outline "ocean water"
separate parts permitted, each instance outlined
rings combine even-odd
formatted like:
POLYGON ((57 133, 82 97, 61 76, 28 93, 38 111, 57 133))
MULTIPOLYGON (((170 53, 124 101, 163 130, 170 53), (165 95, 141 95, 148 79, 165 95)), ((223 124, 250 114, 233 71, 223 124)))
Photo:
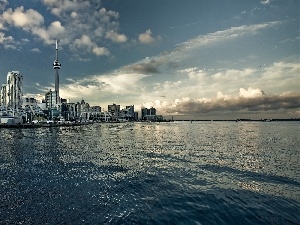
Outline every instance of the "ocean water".
POLYGON ((300 126, 299 122, 192 122, 172 122, 170 123, 131 123, 111 124, 107 123, 87 125, 78 127, 68 127, 25 129, 0 129, 0 224, 202 224, 207 225, 218 224, 300 224, 300 126))

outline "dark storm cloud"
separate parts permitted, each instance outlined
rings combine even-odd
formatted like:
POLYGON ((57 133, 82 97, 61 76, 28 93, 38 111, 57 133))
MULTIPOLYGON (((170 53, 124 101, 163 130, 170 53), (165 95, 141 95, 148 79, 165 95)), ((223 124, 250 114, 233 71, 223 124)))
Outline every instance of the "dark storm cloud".
POLYGON ((158 69, 158 67, 162 64, 160 63, 159 63, 155 60, 152 59, 152 60, 148 62, 135 64, 131 65, 129 65, 123 68, 127 71, 143 74, 156 74, 160 73, 158 69))
POLYGON ((201 113, 218 112, 225 111, 229 112, 246 111, 250 112, 261 111, 276 111, 284 109, 289 110, 293 109, 296 110, 300 108, 300 93, 289 93, 289 94, 273 96, 263 96, 248 98, 242 97, 227 99, 217 99, 209 101, 197 100, 191 100, 178 103, 175 107, 166 109, 168 113, 178 112, 179 113, 201 113))

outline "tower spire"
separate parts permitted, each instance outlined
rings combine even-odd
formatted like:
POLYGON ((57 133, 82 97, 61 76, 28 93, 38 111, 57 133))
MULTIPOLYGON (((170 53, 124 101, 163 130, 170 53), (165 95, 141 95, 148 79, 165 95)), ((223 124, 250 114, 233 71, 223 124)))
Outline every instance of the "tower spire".
POLYGON ((56 40, 56 60, 58 60, 58 40, 56 40))

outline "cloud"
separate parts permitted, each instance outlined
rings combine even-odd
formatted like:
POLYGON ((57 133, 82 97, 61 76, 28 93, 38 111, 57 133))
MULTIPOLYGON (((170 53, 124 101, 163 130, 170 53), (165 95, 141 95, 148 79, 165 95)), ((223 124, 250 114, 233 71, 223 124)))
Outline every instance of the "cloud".
POLYGON ((152 37, 152 32, 149 28, 147 31, 141 34, 140 33, 138 38, 139 40, 142 44, 150 44, 158 40, 161 40, 161 37, 159 36, 156 38, 152 37))
POLYGON ((8 37, 5 36, 5 33, 1 32, 0 33, 0 44, 11 42, 13 41, 13 37, 10 36, 8 37))
MULTIPOLYGON (((198 118, 202 116, 217 114, 219 118, 230 118, 236 115, 251 117, 259 116, 266 113, 276 113, 281 115, 295 117, 297 111, 300 111, 300 94, 297 89, 285 88, 285 90, 292 90, 289 92, 278 90, 276 94, 271 87, 273 82, 267 85, 264 83, 260 84, 260 81, 273 79, 270 76, 271 72, 279 69, 278 73, 274 74, 275 77, 282 77, 286 76, 288 80, 293 79, 296 87, 299 71, 297 63, 287 62, 282 61, 274 63, 262 71, 258 71, 252 68, 247 68, 239 70, 235 69, 222 69, 216 70, 200 69, 195 67, 178 70, 174 81, 169 80, 162 82, 147 82, 153 78, 153 76, 148 69, 141 67, 142 63, 135 65, 129 65, 111 73, 100 75, 95 75, 82 79, 75 80, 69 79, 69 84, 61 86, 61 95, 65 98, 69 98, 73 101, 78 101, 82 98, 93 105, 97 105, 100 101, 103 108, 112 101, 122 105, 134 104, 137 111, 141 106, 157 108, 159 114, 166 115, 184 115, 188 118, 198 118), (229 82, 230 78, 236 82, 229 82), (252 84, 246 88, 246 84, 252 84), (270 89, 272 92, 265 92, 270 89)), ((143 63, 150 65, 151 59, 143 63)), ((157 68, 156 62, 152 61, 154 68, 157 68)))
POLYGON ((134 93, 134 95, 138 89, 139 91, 141 87, 139 85, 141 80, 147 76, 140 74, 133 73, 133 74, 120 73, 120 72, 113 75, 96 76, 93 78, 99 82, 99 83, 103 83, 106 85, 106 89, 108 92, 120 94, 125 94, 134 93))
POLYGON ((31 50, 32 52, 41 53, 40 49, 36 48, 35 48, 31 50))
POLYGON ((1 44, 3 45, 5 49, 16 49, 15 45, 15 41, 13 37, 11 36, 5 36, 5 33, 1 32, 0 33, 0 46, 1 44))
POLYGON ((239 95, 242 97, 246 98, 250 98, 259 97, 266 96, 264 92, 262 90, 258 89, 254 89, 250 87, 249 86, 248 90, 243 89, 245 88, 240 88, 239 95))
POLYGON ((109 30, 106 34, 105 38, 112 40, 114 42, 119 43, 123 43, 127 41, 127 37, 123 34, 119 34, 116 32, 112 30, 109 30))
POLYGON ((177 51, 183 51, 210 45, 215 44, 222 43, 222 42, 230 40, 235 39, 248 35, 255 35, 261 30, 273 27, 278 25, 282 23, 281 22, 275 21, 276 22, 271 22, 259 24, 251 25, 245 25, 238 27, 232 27, 226 30, 213 32, 205 35, 201 35, 193 39, 189 40, 188 41, 178 45, 177 51))
MULTIPOLYGON (((153 57, 148 57, 133 64, 125 66, 110 74, 96 76, 87 80, 93 81, 93 85, 87 84, 89 89, 80 93, 88 100, 89 98, 96 102, 94 93, 99 93, 103 98, 101 102, 106 98, 110 101, 116 99, 121 104, 129 104, 153 106, 157 108, 160 113, 166 115, 177 114, 194 115, 198 113, 202 114, 228 112, 240 113, 294 111, 299 111, 299 103, 297 91, 298 75, 300 72, 300 65, 295 61, 280 61, 261 68, 243 68, 239 69, 233 68, 208 69, 195 67, 181 68, 169 67, 170 63, 175 63, 181 67, 180 63, 189 60, 190 51, 196 51, 207 46, 215 46, 226 41, 240 38, 249 35, 256 35, 259 31, 273 27, 281 24, 280 21, 260 24, 230 28, 228 30, 220 31, 197 37, 179 45, 172 51, 166 52, 153 57), (169 79, 165 81, 159 80, 153 82, 155 74, 161 74, 169 79), (289 89, 292 93, 284 93, 289 89)), ((84 90, 84 82, 80 81, 81 86, 78 88, 84 90)), ((67 91, 65 93, 73 93, 80 97, 75 92, 67 91)))
MULTIPOLYGON (((71 12, 71 14, 74 12, 84 9, 90 6, 90 2, 88 1, 80 1, 62 0, 43 0, 43 3, 48 6, 51 10, 52 13, 57 16, 62 16, 62 14, 64 14, 68 12, 71 12)), ((73 15, 74 17, 74 14, 73 15)))
POLYGON ((8 4, 8 0, 0 0, 0 10, 4 10, 7 4, 8 4))
MULTIPOLYGON (((169 106, 165 108, 160 109, 169 114, 175 113, 186 114, 204 113, 221 112, 235 112, 240 111, 245 113, 246 112, 275 111, 284 110, 299 110, 300 102, 300 93, 286 93, 279 95, 257 95, 248 97, 241 95, 238 97, 230 97, 222 98, 218 97, 214 98, 202 98, 198 99, 182 98, 182 100, 177 100, 173 106, 169 106)), ((247 92, 252 92, 250 87, 247 92)), ((264 91, 259 90, 261 94, 264 91)))
MULTIPOLYGON (((198 52, 200 48, 212 46, 216 46, 227 41, 237 39, 249 35, 256 35, 259 31, 280 25, 282 22, 273 22, 251 25, 245 25, 238 27, 233 27, 222 31, 218 31, 204 35, 202 35, 179 44, 173 50, 164 52, 157 56, 149 57, 134 64, 133 64, 123 68, 127 69, 131 69, 135 71, 141 71, 147 73, 147 71, 151 71, 156 73, 163 68, 171 69, 175 67, 178 67, 180 62, 182 62, 193 54, 193 52, 198 52), (153 62, 157 62, 154 65, 153 62)), ((219 76, 224 79, 229 78, 231 79, 230 74, 235 73, 242 73, 246 76, 253 71, 233 71, 227 71, 227 74, 215 74, 215 79, 219 76)), ((147 39, 147 35, 149 30, 145 33, 145 42, 147 39)), ((199 76, 199 74, 194 76, 199 76)), ((193 76, 192 74, 189 75, 193 76)))
POLYGON ((133 73, 128 74, 120 71, 115 71, 114 73, 101 75, 95 75, 82 79, 74 80, 68 78, 69 84, 65 85, 62 85, 60 92, 64 98, 69 98, 73 101, 78 101, 82 98, 86 99, 93 104, 97 104, 101 98, 103 103, 104 100, 110 101, 117 96, 126 96, 132 99, 136 97, 136 93, 141 93, 143 88, 142 79, 146 77, 146 75, 139 74, 133 73))
POLYGON ((158 62, 154 59, 148 60, 147 59, 142 62, 138 62, 138 63, 126 66, 122 68, 124 70, 130 72, 144 74, 152 74, 159 73, 158 67, 162 64, 158 62))
POLYGON ((270 0, 261 0, 260 3, 264 5, 266 5, 270 4, 270 0))
POLYGON ((76 39, 74 42, 74 45, 79 48, 84 48, 86 47, 92 49, 95 45, 87 35, 82 35, 80 39, 76 39))
MULTIPOLYGON (((282 61, 273 63, 273 64, 262 69, 249 68, 239 69, 241 70, 227 68, 223 69, 214 70, 202 69, 195 67, 188 68, 176 71, 178 72, 177 76, 182 74, 181 78, 183 91, 177 88, 177 92, 189 94, 193 97, 193 92, 203 95, 210 96, 214 94, 213 90, 224 92, 231 94, 236 93, 238 90, 246 96, 251 94, 260 94, 260 92, 256 89, 263 86, 265 91, 276 94, 282 93, 288 90, 297 92, 299 83, 300 64, 291 60, 290 62, 282 61), (248 91, 240 90, 240 87, 246 85, 244 84, 250 85, 254 88, 248 91)), ((166 90, 167 92, 172 93, 172 90, 166 90)))
MULTIPOLYGON (((244 111, 249 112, 256 109, 252 106, 249 98, 270 100, 272 96, 279 96, 287 90, 296 91, 296 87, 299 70, 299 65, 295 62, 277 62, 272 65, 261 68, 244 68, 240 69, 230 68, 221 68, 216 70, 194 67, 179 69, 180 63, 188 59, 191 51, 195 51, 207 46, 217 45, 228 40, 236 39, 248 35, 255 35, 261 30, 276 26, 281 23, 277 22, 268 23, 246 26, 237 27, 200 36, 190 40, 177 46, 173 51, 165 52, 157 56, 144 58, 145 59, 123 67, 119 70, 110 74, 102 75, 93 86, 100 87, 101 95, 106 96, 102 90, 110 93, 110 99, 122 99, 123 104, 145 104, 150 105, 155 103, 160 112, 167 114, 175 112, 179 112, 183 114, 188 114, 188 111, 184 112, 182 105, 189 103, 194 107, 198 109, 200 103, 205 105, 203 112, 215 111, 220 112, 224 110, 244 111), (154 74, 161 74, 171 80, 153 82, 154 78, 154 74), (276 82, 276 85, 283 85, 274 92, 274 82, 270 83, 273 79, 284 82, 276 82), (133 84, 139 84, 139 88, 130 88, 130 81, 133 80, 133 84), (288 83, 295 83, 294 89, 291 89, 288 83), (131 96, 127 103, 123 96, 131 96), (177 64, 176 68, 168 66, 172 63, 177 64), (252 87, 245 90, 245 85, 252 87), (149 102, 149 99, 153 99, 153 103, 149 102), (268 91, 271 95, 265 95, 268 91), (165 96, 162 102, 161 96, 165 96), (123 82, 125 88, 121 87, 123 82), (230 103, 233 102, 232 109, 230 103), (126 89, 130 89, 130 93, 126 89), (264 91, 260 88, 263 87, 264 91)), ((89 94, 82 94, 88 99, 89 94)), ((86 45, 89 46, 90 41, 86 41, 86 45)), ((89 84, 89 91, 93 87, 89 84)), ((269 109, 270 105, 264 108, 269 109)), ((191 109, 191 113, 196 112, 191 109)), ((90 98, 95 99, 91 95, 90 98)))
POLYGON ((295 61, 291 59, 290 61, 285 61, 275 62, 272 64, 262 69, 258 75, 257 80, 252 81, 253 85, 258 86, 262 86, 266 90, 269 92, 272 91, 272 92, 276 91, 278 93, 286 91, 286 90, 295 91, 299 90, 299 83, 300 65, 297 58, 295 61))
POLYGON ((1 17, 0 19, 0 30, 6 30, 6 28, 4 26, 3 22, 1 22, 1 17))
POLYGON ((112 46, 104 39, 109 40, 114 43, 125 43, 128 39, 126 35, 118 33, 119 27, 119 13, 102 7, 100 2, 96 0, 92 1, 84 1, 60 0, 56 1, 52 0, 43 0, 42 2, 54 16, 54 20, 49 22, 44 20, 43 15, 34 9, 25 10, 23 6, 13 9, 9 8, 0 15, 0 30, 8 30, 6 25, 13 27, 20 28, 32 34, 40 39, 47 45, 53 44, 55 39, 59 39, 62 46, 68 46, 71 51, 75 54, 80 54, 76 59, 81 59, 81 54, 76 47, 84 45, 88 47, 87 51, 82 51, 82 55, 87 56, 87 53, 109 56, 110 52, 107 48, 112 46), (90 43, 80 44, 79 41, 83 42, 86 36, 90 39, 90 43))
POLYGON ((246 114, 257 112, 258 114, 266 112, 280 113, 285 112, 284 117, 293 112, 299 111, 300 103, 300 95, 298 91, 300 67, 298 63, 280 61, 282 62, 276 62, 262 70, 247 68, 239 70, 235 69, 221 69, 215 70, 201 69, 194 67, 178 70, 176 76, 177 80, 173 81, 167 81, 153 84, 152 87, 144 91, 148 93, 139 93, 141 100, 147 100, 142 103, 157 108, 160 113, 166 115, 182 115, 193 116, 197 114, 218 113, 230 113, 230 112, 246 114), (255 85, 247 88, 240 88, 248 84, 255 85), (151 102, 146 99, 157 99, 151 102), (160 96, 165 96, 162 102, 160 96), (287 94, 286 90, 291 90, 287 94), (268 90, 269 94, 264 90, 268 90), (258 87, 263 87, 263 90, 258 87), (274 82, 276 83, 274 88, 274 82))
POLYGON ((13 25, 17 27, 20 27, 26 30, 27 29, 31 29, 29 28, 40 26, 44 23, 44 19, 42 15, 38 12, 32 9, 26 10, 24 10, 23 6, 16 8, 14 12, 11 8, 4 12, 2 16, 2 19, 8 23, 8 24, 13 25))
MULTIPOLYGON (((92 76, 88 78, 71 82, 70 84, 63 87, 63 95, 69 98, 75 98, 80 99, 80 95, 91 102, 96 102, 95 92, 99 96, 110 99, 118 98, 118 96, 132 96, 127 104, 137 104, 136 100, 143 102, 142 105, 147 105, 156 107, 164 115, 177 113, 175 115, 182 114, 191 115, 197 113, 226 112, 243 112, 243 113, 268 111, 293 110, 299 110, 299 100, 300 94, 296 92, 275 94, 271 95, 266 94, 262 89, 250 87, 248 88, 234 88, 235 92, 228 93, 226 90, 231 88, 229 83, 225 86, 222 80, 213 88, 215 96, 208 97, 204 94, 206 90, 198 92, 200 86, 201 82, 188 76, 184 79, 180 78, 176 82, 167 81, 163 83, 159 83, 153 84, 152 88, 145 88, 148 80, 143 80, 149 76, 139 73, 127 73, 122 69, 111 74, 92 76), (146 100, 158 98, 151 103, 146 100), (164 100, 161 102, 161 96, 164 96, 164 100), (217 89, 221 90, 216 92, 217 89)), ((200 71, 193 68, 184 70, 187 72, 200 71)), ((208 77, 211 71, 206 71, 208 77)))
POLYGON ((95 35, 99 37, 102 37, 105 32, 105 29, 102 27, 97 27, 97 29, 95 31, 95 35))
POLYGON ((105 8, 101 8, 99 11, 100 16, 101 14, 102 20, 103 21, 108 22, 112 19, 110 18, 118 19, 119 17, 119 13, 114 11, 108 10, 108 12, 105 8))
MULTIPOLYGON (((235 27, 196 37, 178 45, 172 50, 153 57, 148 57, 135 63, 122 67, 116 71, 106 74, 90 76, 86 79, 68 80, 69 84, 61 86, 61 97, 69 98, 73 101, 83 98, 92 104, 104 104, 113 101, 125 105, 131 104, 152 106, 156 107, 160 113, 165 115, 173 113, 191 115, 214 113, 252 113, 259 112, 299 111, 299 96, 297 92, 300 67, 298 61, 281 61, 259 68, 236 68, 232 65, 227 64, 229 68, 209 69, 202 68, 197 64, 186 64, 195 52, 207 47, 217 47, 222 43, 243 37, 255 35, 264 30, 278 26, 281 22, 272 22, 254 25, 235 27), (287 89, 292 93, 285 93, 287 89), (169 65, 178 65, 173 68, 169 65)), ((98 46, 95 37, 104 38, 108 27, 100 25, 98 32, 94 29, 91 36, 87 33, 76 37, 71 44, 75 51, 81 50, 101 55, 109 55, 108 49, 98 46)), ((112 11, 110 19, 118 17, 112 11)), ((103 15, 108 12, 103 10, 103 15)), ((64 26, 68 32, 68 27, 64 26)))
POLYGON ((47 44, 53 44, 55 39, 63 39, 63 38, 65 35, 65 27, 63 27, 59 21, 55 21, 51 23, 48 28, 40 27, 33 27, 31 30, 31 32, 39 37, 47 44))
POLYGON ((98 47, 96 43, 92 42, 88 35, 82 35, 81 38, 75 40, 73 45, 75 48, 85 50, 89 52, 93 52, 94 54, 98 56, 103 55, 108 55, 110 54, 108 50, 109 49, 107 49, 103 47, 98 47))
POLYGON ((95 47, 92 48, 92 52, 96 55, 99 56, 106 55, 110 55, 110 54, 107 48, 95 46, 95 47))
POLYGON ((65 31, 65 27, 62 26, 60 21, 56 21, 52 22, 48 28, 47 34, 48 32, 49 36, 55 38, 53 37, 60 38, 65 31))
POLYGON ((32 9, 26 10, 21 6, 13 10, 11 8, 4 12, 1 18, 6 23, 12 26, 19 27, 24 30, 38 36, 39 37, 47 44, 51 44, 53 43, 53 39, 62 38, 65 34, 65 29, 59 21, 55 21, 50 24, 48 28, 44 27, 44 17, 38 12, 32 9))

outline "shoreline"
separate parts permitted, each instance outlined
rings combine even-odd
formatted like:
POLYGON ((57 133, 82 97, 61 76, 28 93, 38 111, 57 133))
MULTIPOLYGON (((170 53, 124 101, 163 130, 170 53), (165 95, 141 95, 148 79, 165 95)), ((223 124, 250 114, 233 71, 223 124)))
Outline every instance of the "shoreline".
MULTIPOLYGON (((70 127, 87 125, 97 123, 127 123, 125 122, 101 122, 95 121, 93 122, 72 123, 47 123, 27 124, 0 124, 0 129, 3 128, 15 128, 24 129, 31 128, 52 127, 70 127)), ((132 123, 136 122, 143 123, 159 123, 180 122, 298 122, 300 121, 299 117, 294 119, 275 119, 269 120, 265 119, 257 120, 246 119, 228 120, 184 120, 164 121, 157 122, 145 121, 132 121, 128 123, 132 123)))
POLYGON ((32 128, 51 127, 68 127, 79 126, 93 124, 92 122, 87 122, 83 123, 49 123, 29 124, 0 124, 0 128, 19 128, 21 129, 32 128))

